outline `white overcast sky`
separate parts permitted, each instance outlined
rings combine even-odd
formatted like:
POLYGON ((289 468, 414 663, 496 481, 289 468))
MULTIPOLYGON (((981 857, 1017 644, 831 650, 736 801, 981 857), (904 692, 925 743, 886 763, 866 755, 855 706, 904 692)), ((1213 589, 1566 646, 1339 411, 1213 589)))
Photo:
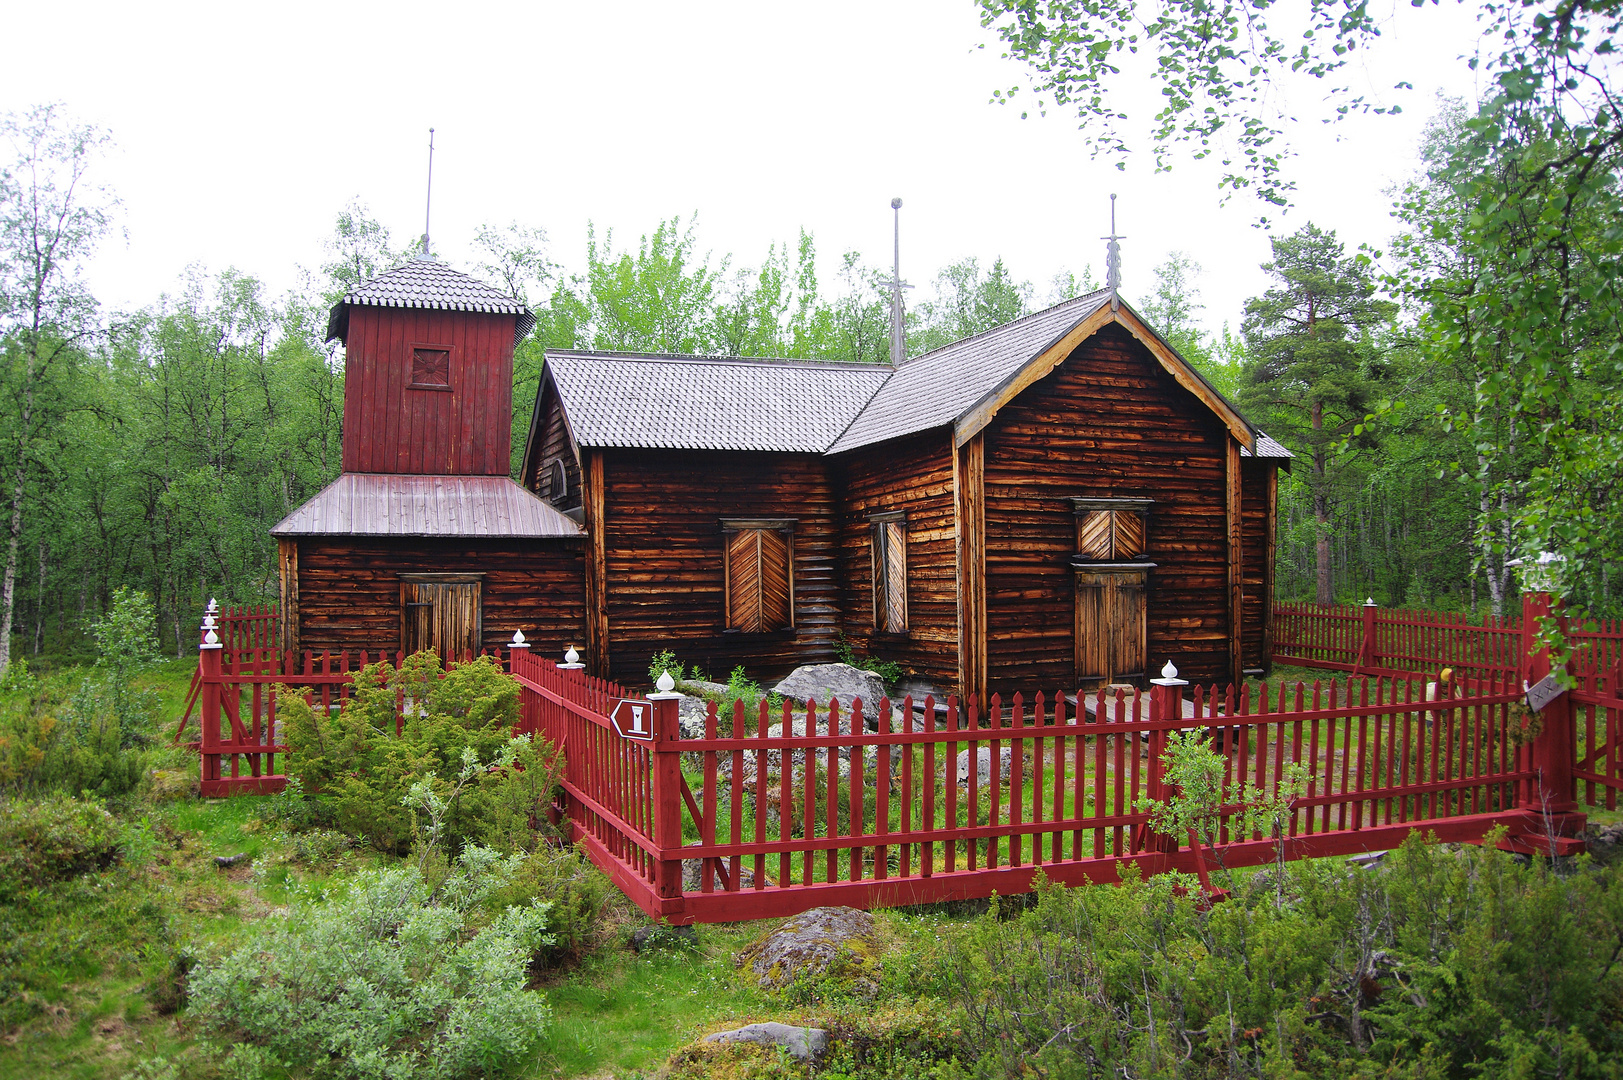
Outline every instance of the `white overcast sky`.
MULTIPOLYGON (((434 246, 455 262, 480 222, 544 225, 555 261, 581 269, 588 219, 626 245, 669 215, 698 213, 700 247, 754 266, 771 243, 813 232, 829 284, 835 257, 848 248, 889 265, 892 196, 903 196, 903 273, 923 295, 938 268, 965 255, 1003 259, 1044 298, 1057 270, 1101 267, 1110 193, 1117 192, 1127 297, 1149 293, 1152 267, 1179 248, 1200 262, 1207 325, 1238 324, 1244 300, 1266 287, 1267 235, 1255 227, 1259 205, 1242 195, 1221 206, 1212 169, 1181 160, 1172 174, 1153 175, 1144 151, 1125 174, 1085 154, 1069 113, 1020 120, 1019 109, 989 104, 991 89, 1023 81, 966 0, 822 0, 818 3, 465 3, 87 4, 68 1, 13 6, 2 21, 12 45, 0 70, 0 110, 54 100, 112 132, 119 146, 100 172, 122 199, 125 235, 108 241, 91 269, 92 284, 109 309, 137 307, 172 289, 188 264, 253 272, 278 291, 294 285, 298 266, 315 267, 338 208, 359 195, 402 241, 421 232, 427 127, 435 126, 434 246)), ((1298 204, 1280 223, 1287 231, 1310 219, 1350 242, 1383 244, 1393 230, 1385 188, 1413 173, 1416 140, 1439 91, 1473 98, 1476 82, 1459 56, 1475 48, 1474 6, 1412 10, 1407 0, 1377 0, 1390 22, 1379 48, 1354 64, 1354 86, 1402 102, 1405 114, 1320 126, 1321 90, 1292 86, 1285 104, 1298 117, 1298 204)))

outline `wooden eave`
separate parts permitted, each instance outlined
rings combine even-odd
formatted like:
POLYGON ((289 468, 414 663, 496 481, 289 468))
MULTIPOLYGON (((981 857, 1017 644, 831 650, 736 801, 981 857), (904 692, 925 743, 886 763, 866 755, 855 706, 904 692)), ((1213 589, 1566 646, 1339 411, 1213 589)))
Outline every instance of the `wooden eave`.
POLYGON ((954 422, 954 445, 959 448, 988 426, 997 413, 1023 391, 1049 374, 1085 341, 1111 323, 1121 325, 1150 352, 1164 370, 1215 414, 1239 444, 1254 454, 1257 450, 1254 430, 1224 397, 1136 315, 1125 303, 1111 304, 1107 303, 1079 323, 986 395, 954 422))

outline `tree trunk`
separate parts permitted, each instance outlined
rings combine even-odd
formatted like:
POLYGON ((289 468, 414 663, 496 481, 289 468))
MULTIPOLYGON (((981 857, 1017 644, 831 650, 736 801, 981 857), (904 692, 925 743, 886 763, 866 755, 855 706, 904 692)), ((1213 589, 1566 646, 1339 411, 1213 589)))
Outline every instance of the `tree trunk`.
POLYGON ((23 504, 25 489, 23 464, 19 461, 12 492, 7 553, 0 590, 0 677, 8 671, 11 658, 11 630, 14 613, 16 576, 19 554, 19 543, 22 530, 23 504))
MULTIPOLYGON (((1313 509, 1316 526, 1316 603, 1327 605, 1333 602, 1331 571, 1330 515, 1326 480, 1327 468, 1326 451, 1316 438, 1312 460, 1313 490, 1313 509)), ((1323 430, 1323 402, 1314 401, 1311 411, 1311 426, 1316 433, 1323 430)))

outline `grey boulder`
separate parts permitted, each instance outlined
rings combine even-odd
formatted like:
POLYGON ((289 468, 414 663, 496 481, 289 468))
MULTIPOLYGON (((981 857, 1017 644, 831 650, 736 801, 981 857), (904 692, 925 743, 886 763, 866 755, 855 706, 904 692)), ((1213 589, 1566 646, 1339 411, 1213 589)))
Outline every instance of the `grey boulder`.
MULTIPOLYGON (((983 746, 976 751, 976 771, 978 784, 989 782, 991 777, 991 747, 983 746)), ((999 749, 999 775, 1000 783, 1007 783, 1011 772, 1012 754, 1010 747, 1004 746, 999 749)), ((970 750, 966 750, 960 752, 957 758, 957 779, 960 784, 968 783, 970 764, 970 750)))
POLYGON ((763 989, 780 988, 802 978, 814 978, 826 975, 851 978, 859 989, 877 990, 878 942, 874 920, 869 913, 854 908, 829 906, 812 909, 791 918, 737 955, 737 963, 755 973, 763 989))
POLYGON ((808 1062, 821 1055, 828 1047, 829 1037, 824 1029, 793 1026, 776 1022, 754 1023, 735 1030, 714 1033, 703 1038, 703 1043, 741 1043, 773 1047, 781 1047, 798 1060, 808 1062))
POLYGON ((802 665, 772 688, 773 692, 800 705, 813 702, 824 708, 831 699, 838 699, 843 714, 848 714, 858 698, 862 702, 864 718, 870 728, 877 726, 879 700, 886 695, 883 681, 877 673, 841 663, 802 665))

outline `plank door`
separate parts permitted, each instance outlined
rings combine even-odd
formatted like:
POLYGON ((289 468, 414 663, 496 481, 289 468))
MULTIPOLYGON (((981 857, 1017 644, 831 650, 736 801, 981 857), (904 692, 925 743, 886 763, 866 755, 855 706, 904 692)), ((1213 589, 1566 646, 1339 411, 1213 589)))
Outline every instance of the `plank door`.
POLYGON ((401 580, 402 624, 401 647, 408 654, 432 647, 442 660, 460 660, 466 652, 477 652, 480 646, 482 623, 481 584, 477 581, 443 581, 401 580))
POLYGON ((1143 680, 1146 666, 1146 575, 1145 571, 1083 570, 1076 571, 1075 653, 1077 686, 1091 687, 1106 683, 1143 680))

